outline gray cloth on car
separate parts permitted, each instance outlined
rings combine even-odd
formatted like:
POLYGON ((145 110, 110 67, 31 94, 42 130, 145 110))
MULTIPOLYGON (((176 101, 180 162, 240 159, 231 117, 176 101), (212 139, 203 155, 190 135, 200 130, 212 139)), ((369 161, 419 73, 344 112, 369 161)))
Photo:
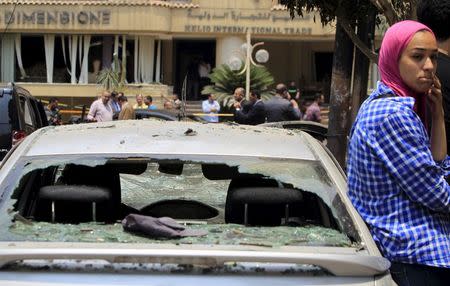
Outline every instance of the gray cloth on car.
POLYGON ((122 220, 122 224, 123 228, 127 231, 140 233, 153 238, 177 238, 193 236, 203 236, 207 234, 207 231, 201 230, 196 230, 188 229, 178 223, 173 219, 169 217, 165 217, 157 218, 149 216, 140 215, 136 214, 129 214, 122 220))

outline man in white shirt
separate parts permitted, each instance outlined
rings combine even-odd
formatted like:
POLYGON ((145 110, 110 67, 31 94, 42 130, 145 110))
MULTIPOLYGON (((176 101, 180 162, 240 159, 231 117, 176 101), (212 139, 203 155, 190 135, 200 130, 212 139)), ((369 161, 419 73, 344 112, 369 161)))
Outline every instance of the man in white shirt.
POLYGON ((204 113, 209 114, 205 116, 204 115, 204 119, 209 122, 217 123, 219 120, 218 116, 214 114, 216 114, 220 111, 220 107, 219 103, 215 100, 214 99, 214 95, 209 93, 208 98, 208 99, 202 102, 202 109, 204 113))
POLYGON ((101 98, 93 102, 88 113, 87 118, 90 121, 102 122, 107 121, 112 121, 113 119, 113 111, 109 101, 110 101, 111 93, 105 90, 102 94, 101 98))

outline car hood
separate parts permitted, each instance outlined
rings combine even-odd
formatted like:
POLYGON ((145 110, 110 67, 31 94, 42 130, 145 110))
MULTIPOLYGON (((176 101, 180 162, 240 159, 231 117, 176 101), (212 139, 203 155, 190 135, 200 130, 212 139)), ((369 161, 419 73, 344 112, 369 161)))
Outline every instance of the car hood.
POLYGON ((133 245, 76 243, 50 243, 44 242, 40 243, 20 242, 1 242, 0 247, 0 268, 8 263, 23 260, 52 259, 95 260, 104 260, 114 263, 135 263, 190 264, 202 265, 210 267, 219 267, 229 262, 243 262, 301 264, 314 265, 322 268, 337 276, 350 276, 355 277, 373 276, 385 273, 390 267, 389 261, 383 257, 368 255, 363 251, 359 252, 356 248, 322 247, 287 247, 274 250, 257 247, 247 247, 243 250, 237 247, 227 247, 172 245, 149 245, 145 244, 133 245))

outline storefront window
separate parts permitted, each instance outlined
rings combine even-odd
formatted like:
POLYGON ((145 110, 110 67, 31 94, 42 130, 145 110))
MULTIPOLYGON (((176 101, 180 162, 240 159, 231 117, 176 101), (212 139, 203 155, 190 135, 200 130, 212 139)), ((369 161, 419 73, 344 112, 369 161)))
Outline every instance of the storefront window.
POLYGON ((144 36, 121 36, 107 35, 101 36, 79 35, 17 35, 14 46, 16 54, 14 81, 19 82, 65 83, 96 84, 100 71, 105 68, 115 68, 113 62, 116 57, 118 70, 120 75, 124 72, 125 83, 149 83, 160 82, 161 76, 161 42, 152 37, 144 36))
MULTIPOLYGON (((15 82, 46 82, 46 66, 45 57, 44 36, 40 35, 31 35, 27 36, 20 36, 21 46, 21 50, 18 52, 16 47, 16 53, 21 52, 23 67, 25 74, 20 73, 20 68, 18 63, 16 60, 15 73, 15 82)), ((54 79, 56 80, 56 76, 54 79)))
POLYGON ((81 36, 77 35, 63 35, 59 36, 49 35, 20 35, 15 42, 16 57, 20 52, 20 60, 17 56, 15 67, 15 82, 37 82, 60 83, 95 83, 98 73, 102 66, 103 52, 103 44, 102 37, 93 37, 86 35, 81 36))

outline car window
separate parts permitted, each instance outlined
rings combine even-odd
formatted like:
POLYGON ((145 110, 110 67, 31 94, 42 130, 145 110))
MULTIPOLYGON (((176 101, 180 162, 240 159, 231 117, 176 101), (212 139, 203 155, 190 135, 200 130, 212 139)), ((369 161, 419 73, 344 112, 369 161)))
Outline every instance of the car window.
POLYGON ((14 106, 13 97, 10 95, 5 93, 1 98, 0 96, 0 124, 9 124, 13 121, 12 116, 16 113, 12 110, 13 104, 14 106))
POLYGON ((3 123, 8 124, 10 120, 9 115, 9 111, 8 113, 9 107, 8 109, 9 103, 12 99, 10 95, 6 94, 1 97, 0 98, 0 124, 3 123))
POLYGON ((20 102, 22 109, 24 113, 24 121, 26 125, 32 127, 36 127, 36 125, 35 125, 32 113, 32 108, 30 105, 29 101, 27 101, 25 97, 20 96, 20 102))
POLYGON ((154 239, 148 234, 136 234, 125 231, 120 223, 129 213, 153 217, 170 217, 194 231, 206 231, 207 235, 198 237, 181 237, 170 241, 174 243, 245 246, 254 245, 275 247, 307 245, 326 246, 353 246, 360 243, 347 212, 336 203, 339 198, 332 195, 334 186, 319 162, 309 161, 269 160, 261 164, 261 159, 247 158, 241 162, 232 158, 209 162, 203 161, 163 159, 150 158, 139 162, 134 158, 111 159, 53 158, 23 162, 24 169, 18 168, 6 187, 12 192, 11 201, 4 203, 1 210, 4 217, 18 216, 23 219, 8 222, 10 226, 0 237, 0 241, 5 239, 39 241, 117 242, 124 243, 164 243, 166 240, 154 239), (100 191, 100 197, 107 191, 107 198, 100 200, 94 196, 100 191), (6 211, 11 203, 16 214, 6 211), (247 199, 247 208, 241 203, 247 199), (51 192, 45 192, 50 186, 51 192))
MULTIPOLYGON (((31 106, 32 110, 36 123, 37 127, 41 127, 46 126, 45 122, 42 120, 45 118, 46 121, 46 117, 43 117, 42 116, 43 114, 41 110, 39 105, 41 104, 34 98, 29 98, 29 102, 31 106)), ((45 111, 44 112, 45 114, 45 111)))

